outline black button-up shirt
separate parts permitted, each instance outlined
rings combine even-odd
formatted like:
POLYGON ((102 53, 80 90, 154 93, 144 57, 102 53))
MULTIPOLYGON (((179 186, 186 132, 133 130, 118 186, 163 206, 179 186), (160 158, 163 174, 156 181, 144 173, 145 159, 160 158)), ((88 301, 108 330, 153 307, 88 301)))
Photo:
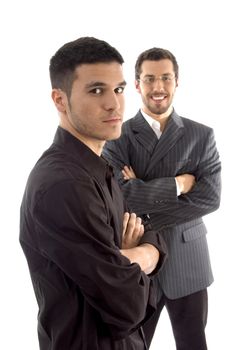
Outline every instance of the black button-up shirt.
MULTIPOLYGON (((130 264, 129 260, 120 253, 124 207, 122 196, 117 183, 111 173, 111 169, 105 160, 94 153, 85 145, 65 130, 59 127, 56 133, 53 144, 42 156, 36 164, 29 177, 21 206, 20 241, 28 262, 33 285, 39 308, 38 321, 38 331, 41 350, 66 350, 145 349, 140 333, 140 326, 153 311, 155 306, 151 280, 141 270, 138 264, 130 264)), ((143 241, 159 246, 158 237, 149 230, 143 237, 143 241)))

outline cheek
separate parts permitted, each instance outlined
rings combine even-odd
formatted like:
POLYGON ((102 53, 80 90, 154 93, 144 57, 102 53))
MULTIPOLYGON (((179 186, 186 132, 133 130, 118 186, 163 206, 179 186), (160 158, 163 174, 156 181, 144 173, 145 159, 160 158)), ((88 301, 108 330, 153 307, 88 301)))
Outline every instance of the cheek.
POLYGON ((177 84, 175 84, 175 85, 171 87, 170 92, 171 95, 174 95, 176 90, 177 84))
POLYGON ((123 113, 125 109, 125 99, 124 95, 122 95, 119 100, 120 108, 123 113))
POLYGON ((77 100, 75 104, 73 104, 72 112, 76 115, 82 118, 85 118, 86 115, 89 115, 93 113, 93 104, 83 100, 84 101, 77 100))

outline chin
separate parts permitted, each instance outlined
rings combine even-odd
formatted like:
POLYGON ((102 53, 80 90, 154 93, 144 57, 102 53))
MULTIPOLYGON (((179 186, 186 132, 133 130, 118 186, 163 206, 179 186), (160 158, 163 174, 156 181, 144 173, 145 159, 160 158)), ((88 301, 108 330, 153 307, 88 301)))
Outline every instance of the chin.
POLYGON ((121 129, 118 131, 113 133, 106 138, 107 141, 114 140, 118 139, 121 135, 121 129))

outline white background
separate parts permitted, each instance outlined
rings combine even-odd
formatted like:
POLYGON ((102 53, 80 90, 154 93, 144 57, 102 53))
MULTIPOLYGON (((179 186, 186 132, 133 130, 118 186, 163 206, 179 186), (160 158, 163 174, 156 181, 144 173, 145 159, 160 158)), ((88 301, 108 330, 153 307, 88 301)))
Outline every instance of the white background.
MULTIPOLYGON (((62 44, 82 36, 93 36, 107 41, 121 52, 125 60, 125 74, 128 85, 126 91, 127 105, 125 119, 130 118, 136 113, 140 105, 140 99, 134 88, 134 64, 139 52, 155 46, 166 48, 174 53, 180 66, 180 85, 177 91, 174 106, 179 114, 209 125, 215 129, 217 143, 223 166, 223 188, 221 209, 207 216, 205 220, 209 229, 208 238, 215 278, 215 282, 209 289, 209 317, 207 329, 207 336, 210 350, 232 349, 232 314, 233 310, 232 261, 232 233, 231 221, 232 205, 230 200, 233 196, 231 175, 232 167, 232 96, 233 68, 232 35, 233 31, 231 1, 224 0, 176 1, 136 0, 62 1, 58 0, 38 1, 33 0, 7 1, 2 0, 0 7, 0 33, 1 39, 0 70, 1 124, 0 140, 1 182, 0 212, 1 216, 1 238, 0 271, 1 275, 0 300, 0 319, 1 325, 0 348, 6 350, 38 350, 36 323, 37 308, 25 259, 18 242, 19 226, 19 208, 27 176, 34 163, 43 151, 50 145, 58 122, 58 118, 50 97, 50 85, 48 71, 49 59, 62 44)), ((175 346, 166 312, 164 311, 153 341, 152 350, 174 350, 175 346)))

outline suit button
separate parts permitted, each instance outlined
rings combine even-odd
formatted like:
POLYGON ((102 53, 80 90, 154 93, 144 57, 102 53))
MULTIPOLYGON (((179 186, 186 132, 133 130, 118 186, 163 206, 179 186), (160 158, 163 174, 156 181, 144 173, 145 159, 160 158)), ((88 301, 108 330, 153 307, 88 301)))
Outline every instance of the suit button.
POLYGON ((142 217, 143 223, 146 224, 150 222, 150 218, 149 214, 143 214, 142 217))
POLYGON ((156 204, 161 206, 165 204, 165 202, 164 201, 156 200, 155 203, 156 204))

